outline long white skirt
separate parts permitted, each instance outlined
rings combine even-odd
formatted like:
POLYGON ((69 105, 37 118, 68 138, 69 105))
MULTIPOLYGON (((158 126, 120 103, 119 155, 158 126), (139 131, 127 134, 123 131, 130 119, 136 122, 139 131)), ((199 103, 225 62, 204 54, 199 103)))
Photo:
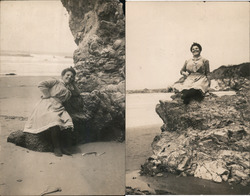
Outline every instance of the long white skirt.
POLYGON ((60 126, 61 130, 69 128, 73 128, 73 124, 72 120, 70 116, 61 103, 54 98, 50 98, 48 99, 42 99, 38 102, 28 120, 26 123, 23 131, 25 132, 34 133, 39 133, 44 131, 50 128, 56 126, 60 126))

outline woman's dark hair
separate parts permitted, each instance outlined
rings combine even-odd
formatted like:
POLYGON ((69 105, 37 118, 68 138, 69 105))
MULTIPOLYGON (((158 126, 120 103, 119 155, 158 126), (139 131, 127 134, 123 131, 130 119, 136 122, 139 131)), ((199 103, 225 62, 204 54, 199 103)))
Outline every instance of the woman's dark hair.
POLYGON ((72 72, 75 77, 76 73, 76 72, 73 67, 68 68, 64 69, 61 73, 61 76, 64 76, 66 72, 70 71, 71 72, 72 72))
POLYGON ((202 50, 202 48, 200 44, 195 42, 191 45, 190 50, 192 53, 192 48, 195 46, 197 46, 201 52, 202 50))

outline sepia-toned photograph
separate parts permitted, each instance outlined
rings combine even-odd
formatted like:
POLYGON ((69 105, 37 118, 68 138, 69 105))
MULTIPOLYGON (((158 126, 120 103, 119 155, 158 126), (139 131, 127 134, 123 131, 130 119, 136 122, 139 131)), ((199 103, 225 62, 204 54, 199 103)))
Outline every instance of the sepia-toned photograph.
POLYGON ((250 147, 250 121, 249 88, 250 84, 249 33, 249 2, 192 2, 146 1, 126 1, 126 8, 126 195, 141 195, 145 194, 162 195, 246 195, 250 193, 250 147))
POLYGON ((44 0, 24 1, 0 1, 1 14, 0 77, 0 119, 1 125, 0 140, 0 195, 125 195, 125 190, 125 5, 124 1, 114 0, 109 1, 95 0, 61 0, 48 1, 44 0))
POLYGON ((0 178, 0 195, 186 195, 250 195, 250 43, 250 21, 249 2, 183 1, 119 0, 0 0, 0 178))

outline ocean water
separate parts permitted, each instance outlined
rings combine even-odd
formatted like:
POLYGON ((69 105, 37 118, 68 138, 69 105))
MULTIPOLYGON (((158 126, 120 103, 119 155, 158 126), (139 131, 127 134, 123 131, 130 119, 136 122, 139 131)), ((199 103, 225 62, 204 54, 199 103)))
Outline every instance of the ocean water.
POLYGON ((0 76, 6 76, 6 74, 11 74, 9 73, 15 74, 19 76, 45 76, 60 75, 61 71, 65 68, 72 66, 73 66, 73 59, 71 58, 66 58, 66 57, 62 55, 40 54, 25 54, 27 55, 19 54, 1 54, 0 57, 0 76))
POLYGON ((163 122, 160 118, 155 111, 155 107, 159 102, 159 100, 171 100, 170 96, 174 94, 172 93, 143 93, 139 94, 126 94, 126 126, 127 128, 144 126, 160 124, 161 124, 162 126, 163 122))

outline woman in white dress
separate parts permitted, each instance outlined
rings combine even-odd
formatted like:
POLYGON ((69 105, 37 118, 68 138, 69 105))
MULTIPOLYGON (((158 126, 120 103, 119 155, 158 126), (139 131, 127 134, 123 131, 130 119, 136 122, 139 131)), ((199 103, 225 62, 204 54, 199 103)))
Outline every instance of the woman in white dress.
POLYGON ((72 95, 79 95, 80 93, 79 89, 75 86, 75 78, 76 72, 72 67, 63 70, 61 74, 61 79, 52 79, 40 82, 38 86, 42 93, 43 94, 40 101, 38 102, 29 118, 24 127, 24 132, 36 134, 40 133, 47 130, 51 132, 51 137, 54 148, 54 154, 57 156, 62 156, 63 153, 70 155, 68 151, 62 147, 60 139, 61 131, 64 130, 69 130, 73 131, 74 126, 72 120, 70 116, 63 105, 67 101, 69 100, 72 95))

